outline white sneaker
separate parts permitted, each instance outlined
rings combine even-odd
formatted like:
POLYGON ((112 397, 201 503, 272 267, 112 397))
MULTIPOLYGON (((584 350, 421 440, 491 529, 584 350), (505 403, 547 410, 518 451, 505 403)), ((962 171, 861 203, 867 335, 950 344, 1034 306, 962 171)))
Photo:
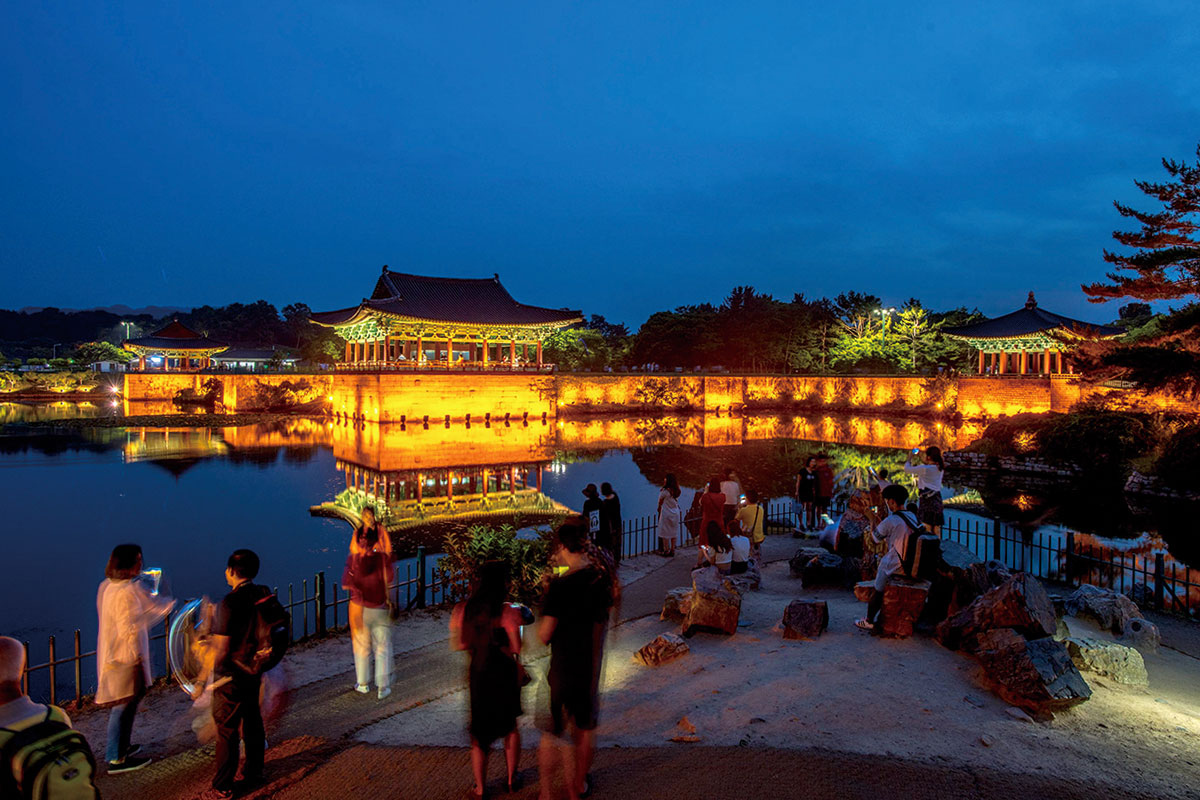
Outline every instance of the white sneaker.
POLYGON ((378 699, 382 700, 386 698, 390 695, 392 690, 387 686, 378 688, 378 699))
POLYGON ((367 684, 356 684, 354 688, 356 692, 362 694, 366 694, 370 692, 370 686, 367 684))

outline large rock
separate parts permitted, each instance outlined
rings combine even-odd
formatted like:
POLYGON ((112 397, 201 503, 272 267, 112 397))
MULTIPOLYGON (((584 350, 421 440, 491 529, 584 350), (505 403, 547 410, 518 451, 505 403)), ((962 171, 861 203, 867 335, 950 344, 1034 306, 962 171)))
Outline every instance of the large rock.
POLYGON ((641 648, 633 655, 634 660, 647 666, 656 667, 682 656, 689 652, 689 645, 681 636, 671 633, 664 633, 641 648))
POLYGON ((1073 662, 1078 669, 1108 677, 1118 683, 1139 686, 1148 686, 1148 678, 1143 658, 1136 649, 1114 642, 1087 637, 1067 639, 1064 643, 1073 662))
POLYGON ((690 636, 700 629, 732 635, 736 632, 740 615, 741 595, 725 582, 713 566, 711 574, 706 570, 697 570, 693 572, 694 591, 692 593, 687 613, 682 624, 683 636, 690 636))
POLYGON ((692 587, 677 587, 670 590, 666 593, 660 619, 682 622, 687 614, 692 592, 692 587))
POLYGON ((802 548, 789 562, 793 576, 798 576, 801 580, 804 588, 828 587, 843 588, 857 580, 858 563, 856 559, 846 559, 820 548, 802 548), (847 565, 848 560, 853 562, 854 574, 852 575, 847 565))
POLYGON ((1156 625, 1143 618, 1136 618, 1128 620, 1123 634, 1120 638, 1121 643, 1144 652, 1157 653, 1161 641, 1160 632, 1156 625))
POLYGON ((1131 619, 1143 618, 1143 614, 1134 602, 1124 595, 1116 591, 1085 584, 1081 586, 1067 598, 1065 605, 1065 613, 1072 616, 1094 620, 1102 629, 1110 631, 1115 635, 1122 635, 1131 619))
POLYGON ((1011 577, 1012 573, 1008 566, 1001 561, 993 559, 986 562, 985 568, 990 585, 994 587, 1001 585, 1011 577))
POLYGON ((884 591, 879 630, 881 635, 893 637, 907 637, 912 635, 914 625, 924 608, 930 589, 930 582, 913 580, 899 575, 892 575, 888 580, 884 591))
POLYGON ((796 600, 789 603, 784 612, 782 621, 783 639, 811 639, 815 638, 828 628, 829 618, 828 607, 826 601, 812 601, 796 600))
POLYGON ((1088 699, 1091 695, 1091 689, 1073 662, 1064 644, 1049 638, 1042 638, 1030 641, 1010 628, 997 628, 981 632, 978 636, 977 653, 988 677, 1000 697, 1010 704, 1037 712, 1060 710, 1088 699))
POLYGON ((735 590, 743 594, 749 591, 756 591, 761 588, 762 574, 757 560, 751 559, 748 563, 748 567, 746 573, 736 574, 729 574, 725 576, 725 580, 732 585, 735 590))
POLYGON ((941 556, 936 574, 933 579, 924 619, 933 625, 971 604, 976 598, 992 588, 985 563, 967 548, 953 541, 943 540, 941 544, 941 556))
POLYGON ((937 640, 951 649, 963 648, 973 652, 978 635, 990 630, 1000 628, 1012 628, 1027 638, 1034 639, 1052 636, 1057 628, 1057 619, 1051 602, 1040 582, 1026 573, 1016 573, 1001 584, 975 599, 972 603, 938 625, 936 631, 937 640))
POLYGON ((874 580, 865 580, 855 584, 854 591, 855 599, 860 602, 869 602, 874 592, 874 580))

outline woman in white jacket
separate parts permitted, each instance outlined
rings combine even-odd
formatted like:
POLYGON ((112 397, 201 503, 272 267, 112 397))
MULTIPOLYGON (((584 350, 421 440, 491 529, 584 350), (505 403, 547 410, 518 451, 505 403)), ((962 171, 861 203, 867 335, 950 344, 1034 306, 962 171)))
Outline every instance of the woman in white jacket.
POLYGON ((149 645, 149 629, 170 612, 175 600, 154 594, 139 577, 144 564, 140 545, 124 544, 114 548, 105 571, 106 579, 98 586, 97 605, 99 622, 96 654, 98 681, 95 702, 111 708, 107 731, 106 757, 110 774, 131 771, 150 763, 150 758, 134 756, 139 747, 130 744, 132 728, 138 705, 152 679, 149 645))

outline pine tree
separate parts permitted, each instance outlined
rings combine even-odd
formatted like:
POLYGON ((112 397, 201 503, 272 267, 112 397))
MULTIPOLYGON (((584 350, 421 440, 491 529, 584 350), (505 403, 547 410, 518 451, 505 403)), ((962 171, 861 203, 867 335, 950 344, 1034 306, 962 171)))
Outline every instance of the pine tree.
POLYGON ((1172 179, 1164 183, 1134 181, 1139 189, 1162 204, 1163 210, 1155 212, 1142 212, 1117 202, 1113 203, 1122 216, 1136 220, 1141 226, 1140 231, 1114 232, 1113 236, 1120 244, 1136 250, 1131 255, 1104 251, 1104 260, 1116 266, 1116 271, 1107 274, 1108 283, 1099 282, 1081 287, 1091 302, 1102 302, 1121 297, 1154 300, 1176 299, 1200 294, 1200 217, 1200 145, 1197 145, 1197 163, 1178 162, 1164 158, 1161 162, 1172 179))

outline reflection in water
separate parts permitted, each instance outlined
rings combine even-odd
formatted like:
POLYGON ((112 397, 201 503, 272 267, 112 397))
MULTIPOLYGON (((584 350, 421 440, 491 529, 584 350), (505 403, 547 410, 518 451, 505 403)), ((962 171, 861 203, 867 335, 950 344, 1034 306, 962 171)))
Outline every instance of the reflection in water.
POLYGON ((120 410, 109 401, 98 399, 94 402, 84 401, 77 402, 61 401, 41 403, 0 402, 0 424, 11 424, 38 423, 85 418, 116 416, 120 410))

